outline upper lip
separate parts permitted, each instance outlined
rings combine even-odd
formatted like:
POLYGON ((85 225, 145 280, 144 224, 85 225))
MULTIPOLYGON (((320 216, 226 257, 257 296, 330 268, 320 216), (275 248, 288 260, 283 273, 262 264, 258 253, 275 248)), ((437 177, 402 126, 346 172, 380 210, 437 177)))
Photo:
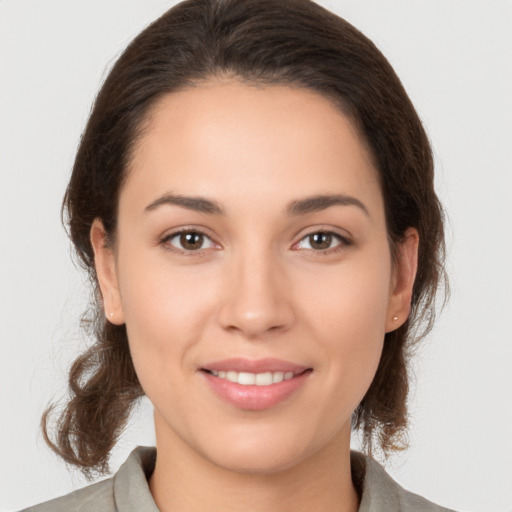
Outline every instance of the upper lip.
POLYGON ((309 369, 307 366, 301 365, 286 361, 273 358, 268 358, 255 360, 242 358, 231 358, 210 363, 202 367, 203 370, 214 371, 230 371, 256 373, 254 374, 269 372, 292 372, 296 374, 301 373, 309 369))

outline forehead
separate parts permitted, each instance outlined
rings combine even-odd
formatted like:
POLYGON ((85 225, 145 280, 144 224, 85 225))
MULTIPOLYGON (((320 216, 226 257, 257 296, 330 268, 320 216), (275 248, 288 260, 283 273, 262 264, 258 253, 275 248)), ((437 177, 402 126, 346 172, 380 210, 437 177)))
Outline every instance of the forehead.
POLYGON ((264 86, 247 85, 234 80, 204 82, 197 86, 166 95, 156 103, 147 117, 143 132, 134 149, 126 184, 128 190, 131 184, 139 196, 143 193, 156 195, 166 191, 191 195, 214 195, 220 202, 235 194, 248 200, 257 192, 266 197, 268 202, 275 200, 289 201, 299 196, 337 192, 364 195, 367 201, 381 203, 377 174, 368 152, 353 123, 328 99, 310 90, 280 85, 264 86))

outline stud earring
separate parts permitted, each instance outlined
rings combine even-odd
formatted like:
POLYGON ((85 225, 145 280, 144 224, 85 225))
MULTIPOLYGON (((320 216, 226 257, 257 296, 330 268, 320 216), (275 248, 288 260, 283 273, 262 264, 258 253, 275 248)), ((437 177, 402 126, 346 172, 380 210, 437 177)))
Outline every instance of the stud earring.
POLYGON ((395 315, 393 318, 393 321, 397 321, 398 319, 397 315, 396 317, 395 315))

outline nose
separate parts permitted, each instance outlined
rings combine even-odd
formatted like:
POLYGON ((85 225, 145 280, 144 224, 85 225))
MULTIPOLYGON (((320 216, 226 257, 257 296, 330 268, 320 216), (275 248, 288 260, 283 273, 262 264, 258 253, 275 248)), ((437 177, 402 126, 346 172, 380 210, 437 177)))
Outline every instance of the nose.
POLYGON ((228 270, 229 274, 228 283, 220 308, 219 318, 222 328, 232 332, 238 333, 249 339, 264 338, 273 333, 285 331, 290 328, 295 320, 294 309, 292 304, 291 287, 287 280, 286 273, 275 258, 258 250, 257 254, 243 256, 228 270))

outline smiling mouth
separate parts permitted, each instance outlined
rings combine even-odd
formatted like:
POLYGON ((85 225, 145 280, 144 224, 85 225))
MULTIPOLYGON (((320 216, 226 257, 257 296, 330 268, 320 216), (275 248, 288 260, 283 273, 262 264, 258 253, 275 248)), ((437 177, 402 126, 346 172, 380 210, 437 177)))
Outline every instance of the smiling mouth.
POLYGON ((243 358, 232 358, 225 360, 210 363, 200 369, 212 391, 224 401, 238 409, 242 410, 261 411, 270 409, 286 401, 306 385, 309 375, 313 372, 313 368, 277 359, 270 358, 257 360, 251 360, 243 358))
POLYGON ((308 369, 298 372, 294 372, 290 371, 284 372, 279 371, 273 372, 254 373, 248 372, 238 372, 233 370, 229 371, 218 371, 202 369, 207 373, 221 379, 234 383, 246 386, 268 386, 282 382, 293 378, 306 372, 312 371, 308 369))

